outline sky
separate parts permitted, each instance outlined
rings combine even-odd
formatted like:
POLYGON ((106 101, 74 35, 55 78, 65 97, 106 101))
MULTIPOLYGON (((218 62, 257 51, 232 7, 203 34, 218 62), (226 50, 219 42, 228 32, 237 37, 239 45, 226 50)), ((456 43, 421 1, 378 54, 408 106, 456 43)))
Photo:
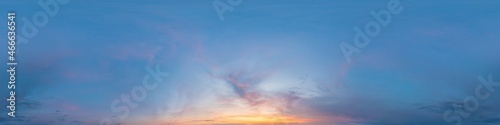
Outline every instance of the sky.
MULTIPOLYGON (((7 12, 15 12, 17 41, 16 102, 16 118, 7 116, 9 101, 0 102, 0 125, 6 125, 239 125, 415 125, 500 125, 500 89, 500 62, 500 1, 492 0, 348 0, 164 0, 111 0, 107 1, 89 0, 0 0, 1 24, 7 26, 7 12), (376 14, 388 14, 390 18, 376 14)), ((9 99, 8 72, 0 72, 5 88, 0 89, 0 95, 9 99)), ((0 51, 7 52, 7 28, 1 28, 2 47, 0 51)), ((6 63, 8 54, 4 53, 1 57, 6 63)), ((7 64, 3 64, 3 70, 8 70, 7 64)))

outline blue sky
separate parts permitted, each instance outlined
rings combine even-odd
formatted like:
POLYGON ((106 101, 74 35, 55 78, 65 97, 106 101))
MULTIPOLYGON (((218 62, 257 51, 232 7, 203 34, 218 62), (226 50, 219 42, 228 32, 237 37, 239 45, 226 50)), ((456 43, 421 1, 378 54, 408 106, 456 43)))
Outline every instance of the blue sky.
MULTIPOLYGON (((353 39, 356 34, 354 27, 363 27, 375 19, 369 12, 387 10, 390 0, 373 1, 363 0, 342 1, 338 0, 274 0, 270 1, 256 0, 245 0, 223 14, 225 20, 220 20, 211 0, 123 1, 73 1, 64 4, 59 3, 57 15, 48 18, 46 26, 37 27, 38 31, 27 43, 18 43, 18 65, 16 89, 17 117, 0 116, 0 124, 20 124, 35 125, 58 124, 99 124, 109 120, 114 124, 130 125, 145 124, 157 125, 170 124, 261 124, 346 125, 427 124, 432 125, 455 124, 455 120, 447 121, 443 114, 447 111, 454 111, 447 118, 459 118, 463 124, 491 125, 500 123, 499 91, 489 91, 491 96, 478 102, 479 107, 472 111, 463 108, 465 99, 469 96, 474 96, 477 87, 482 85, 478 77, 487 78, 491 73, 492 81, 500 81, 500 32, 499 1, 491 0, 476 1, 472 0, 437 1, 429 0, 400 0, 401 13, 391 15, 390 24, 381 28, 379 34, 371 38, 370 44, 350 56, 351 62, 347 61, 339 45, 343 42, 354 45, 353 39), (143 101, 132 100, 136 107, 122 103, 113 106, 114 100, 122 100, 123 95, 131 95, 137 87, 143 87, 144 76, 152 76, 147 67, 156 70, 157 65, 162 72, 167 73, 153 90, 146 89, 143 101), (112 108, 128 108, 129 114, 125 116, 123 110, 116 111, 112 108), (467 117, 459 111, 470 113, 467 117)), ((26 37, 23 18, 33 22, 33 14, 46 11, 34 1, 4 1, 0 3, 1 13, 15 11, 18 37, 26 37)), ((8 97, 7 87, 0 91, 3 97, 8 97)), ((1 47, 0 51, 7 51, 7 47, 1 47)), ((1 72, 1 76, 8 76, 7 72, 1 72)), ((8 102, 2 102, 1 106, 6 107, 8 102)), ((0 24, 8 24, 4 18, 0 24)), ((8 114, 5 107, 1 113, 8 114)), ((7 34, 5 28, 0 34, 7 34)), ((219 0, 227 4, 226 0, 219 0)))

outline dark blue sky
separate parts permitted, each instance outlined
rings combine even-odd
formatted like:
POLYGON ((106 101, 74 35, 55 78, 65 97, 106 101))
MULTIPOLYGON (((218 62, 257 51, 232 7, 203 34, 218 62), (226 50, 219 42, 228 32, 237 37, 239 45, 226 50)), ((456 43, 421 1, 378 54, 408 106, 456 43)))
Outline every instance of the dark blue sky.
MULTIPOLYGON (((60 0, 19 1, 1 0, 0 13, 16 12, 17 38, 24 37, 26 41, 18 40, 18 65, 16 89, 17 103, 17 118, 0 115, 0 125, 25 124, 29 125, 118 123, 124 125, 197 124, 266 124, 341 125, 383 125, 394 124, 417 125, 454 125, 459 119, 462 124, 485 125, 500 124, 500 89, 500 68, 500 1, 492 0, 373 0, 244 0, 240 3, 236 0, 199 0, 100 1, 60 0), (59 8, 52 15, 39 5, 39 1, 58 4, 48 9, 59 8), (47 14, 46 24, 37 24, 42 18, 32 18, 38 14, 47 14), (391 18, 381 17, 382 22, 370 13, 389 14, 391 18), (481 93, 491 94, 486 98, 479 100, 477 94, 478 86, 481 93), (498 85, 488 89, 484 80, 498 85), (26 29, 32 22, 37 33, 26 29), (222 7, 229 10, 217 14, 217 7, 222 7), (476 108, 471 108, 473 98, 477 99, 476 108), (158 86, 147 87, 144 81, 158 86), (358 27, 365 37, 359 37, 358 27)), ((0 91, 3 97, 8 97, 7 87, 0 91)), ((0 20, 0 24, 7 24, 6 16, 0 20)), ((7 29, 2 27, 1 34, 7 34, 7 29)), ((7 114, 7 108, 0 110, 1 114, 7 114)), ((7 47, 0 47, 0 51, 7 52, 7 47)), ((0 106, 5 107, 8 102, 4 101, 0 106)), ((2 76, 8 76, 7 72, 1 72, 2 76)), ((1 77, 7 85, 6 77, 1 77)))

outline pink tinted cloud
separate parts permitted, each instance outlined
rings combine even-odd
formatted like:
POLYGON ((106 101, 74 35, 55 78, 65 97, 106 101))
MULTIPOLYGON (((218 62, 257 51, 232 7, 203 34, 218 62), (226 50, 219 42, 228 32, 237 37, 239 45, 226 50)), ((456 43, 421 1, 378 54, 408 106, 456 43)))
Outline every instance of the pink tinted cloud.
POLYGON ((251 71, 246 67, 244 66, 240 68, 232 71, 228 71, 228 74, 222 75, 216 75, 212 74, 212 77, 218 79, 222 80, 226 83, 228 84, 238 97, 238 98, 246 100, 251 106, 255 106, 260 105, 265 103, 267 97, 266 96, 258 87, 259 84, 264 80, 269 77, 270 77, 272 72, 255 71, 251 71))
POLYGON ((211 58, 207 57, 208 51, 204 44, 206 40, 205 41, 206 38, 202 35, 200 33, 196 32, 197 28, 195 27, 185 27, 181 28, 176 25, 167 25, 158 27, 158 29, 165 33, 169 38, 171 38, 172 45, 174 45, 175 49, 177 49, 182 46, 183 47, 185 47, 185 49, 188 53, 193 54, 194 54, 194 60, 204 65, 208 65, 211 68, 216 68, 218 67, 211 58))

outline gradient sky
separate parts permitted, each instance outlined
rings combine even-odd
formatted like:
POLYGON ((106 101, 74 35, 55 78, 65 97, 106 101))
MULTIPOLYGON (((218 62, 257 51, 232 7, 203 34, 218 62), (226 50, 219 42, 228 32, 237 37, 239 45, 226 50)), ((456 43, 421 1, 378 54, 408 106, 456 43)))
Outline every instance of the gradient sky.
MULTIPOLYGON (((245 0, 224 14, 224 21, 220 20, 211 0, 151 0, 145 1, 121 0, 108 1, 88 0, 74 0, 60 6, 57 15, 49 18, 47 25, 38 28, 38 33, 26 43, 19 43, 17 57, 19 61, 16 86, 17 104, 16 118, 7 117, 7 109, 1 108, 0 125, 99 124, 105 117, 120 125, 206 124, 291 124, 314 125, 387 125, 395 124, 416 125, 441 125, 454 123, 443 120, 443 112, 453 109, 453 105, 462 105, 466 96, 473 96, 476 86, 481 85, 478 77, 492 75, 493 81, 500 81, 500 0, 400 0, 403 12, 392 16, 391 21, 361 52, 351 55, 351 62, 347 62, 339 46, 342 41, 353 45, 354 27, 364 27, 367 22, 375 20, 370 14, 371 10, 387 9, 387 0, 245 0), (149 74, 145 67, 154 68, 158 65, 160 70, 169 74, 154 90, 148 90, 144 100, 135 102, 137 107, 129 107, 130 113, 123 120, 119 118, 124 112, 114 112, 111 108, 112 102, 125 94, 130 94, 134 87, 142 85, 143 78, 149 74)), ((6 27, 6 12, 16 11, 19 37, 23 35, 24 17, 31 21, 34 13, 44 11, 36 2, 46 0, 0 0, 1 27, 6 27)), ((462 119, 464 124, 485 125, 500 124, 500 89, 480 103, 480 107, 467 118, 462 119)), ((7 88, 1 88, 0 95, 8 99, 7 88)), ((7 72, 1 72, 2 80, 7 85, 7 72)), ((7 42, 2 42, 1 52, 7 52, 7 42)), ((7 28, 1 28, 0 34, 7 34, 7 28)), ((6 108, 8 102, 4 101, 0 105, 6 108)), ((5 53, 1 60, 8 61, 5 53)), ((121 103, 118 107, 127 107, 121 103)))

